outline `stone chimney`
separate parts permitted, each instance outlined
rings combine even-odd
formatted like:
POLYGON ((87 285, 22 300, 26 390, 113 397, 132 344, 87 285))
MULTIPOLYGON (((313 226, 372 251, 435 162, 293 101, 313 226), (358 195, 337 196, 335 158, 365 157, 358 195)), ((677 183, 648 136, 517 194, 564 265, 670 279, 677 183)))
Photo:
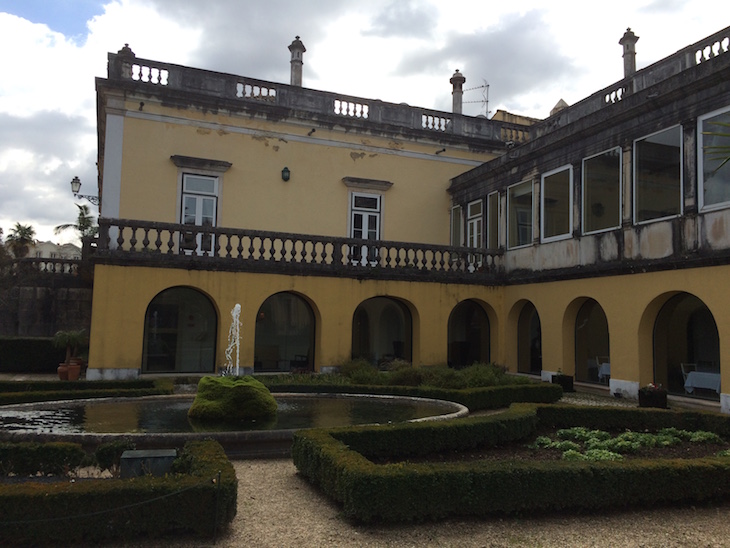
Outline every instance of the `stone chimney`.
POLYGON ((462 107, 463 91, 462 87, 466 79, 457 68, 449 82, 453 84, 452 99, 452 112, 456 114, 462 114, 462 107))
POLYGON ((639 38, 632 32, 630 28, 627 28, 627 30, 619 42, 623 47, 624 74, 624 78, 627 78, 633 75, 636 71, 636 50, 635 46, 639 38))
POLYGON ((307 51, 299 36, 296 36, 295 39, 288 47, 291 53, 291 70, 290 85, 301 87, 302 83, 303 52, 307 51))

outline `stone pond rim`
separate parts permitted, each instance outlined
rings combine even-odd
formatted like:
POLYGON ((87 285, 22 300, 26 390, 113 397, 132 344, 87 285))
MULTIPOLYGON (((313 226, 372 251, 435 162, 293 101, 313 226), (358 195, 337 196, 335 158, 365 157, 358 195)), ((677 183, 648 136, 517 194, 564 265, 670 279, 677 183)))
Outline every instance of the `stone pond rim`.
MULTIPOLYGON (((101 443, 123 440, 133 441, 137 449, 166 449, 184 446, 187 441, 214 439, 220 443, 229 457, 235 459, 274 458, 290 457, 293 436, 297 429, 223 432, 149 433, 45 433, 5 431, 0 428, 0 442, 41 442, 62 441, 78 443, 86 450, 92 450, 101 443)), ((441 406, 451 410, 446 414, 412 420, 406 422, 417 422, 435 420, 446 420, 464 417, 469 414, 469 409, 458 403, 442 400, 406 396, 316 393, 312 394, 292 393, 279 393, 275 395, 290 398, 357 398, 380 399, 386 401, 401 401, 424 402, 441 406)), ((23 404, 29 406, 33 405, 46 406, 53 403, 82 403, 90 401, 102 401, 100 398, 92 400, 67 400, 55 402, 39 402, 35 404, 23 404)), ((133 399, 175 399, 183 396, 153 396, 133 399)), ((103 401, 130 401, 130 398, 111 398, 103 401)))

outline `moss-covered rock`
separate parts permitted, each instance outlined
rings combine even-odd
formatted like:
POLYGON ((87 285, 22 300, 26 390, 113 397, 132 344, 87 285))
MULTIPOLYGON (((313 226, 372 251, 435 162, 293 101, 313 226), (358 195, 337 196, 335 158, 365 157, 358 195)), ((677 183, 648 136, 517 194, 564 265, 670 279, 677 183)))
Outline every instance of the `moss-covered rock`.
POLYGON ((277 411, 277 402, 266 387, 260 382, 249 376, 243 377, 216 377, 208 376, 200 380, 196 397, 188 413, 189 417, 195 419, 223 421, 237 421, 261 419, 274 416, 277 411))

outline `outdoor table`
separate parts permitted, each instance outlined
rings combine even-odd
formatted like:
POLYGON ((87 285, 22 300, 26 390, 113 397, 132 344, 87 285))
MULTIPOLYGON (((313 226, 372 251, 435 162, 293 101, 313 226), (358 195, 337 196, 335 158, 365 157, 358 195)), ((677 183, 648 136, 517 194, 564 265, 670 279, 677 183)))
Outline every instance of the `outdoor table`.
POLYGON ((693 393, 695 388, 711 389, 720 394, 720 373, 714 373, 695 371, 691 371, 687 376, 684 386, 686 392, 693 393))

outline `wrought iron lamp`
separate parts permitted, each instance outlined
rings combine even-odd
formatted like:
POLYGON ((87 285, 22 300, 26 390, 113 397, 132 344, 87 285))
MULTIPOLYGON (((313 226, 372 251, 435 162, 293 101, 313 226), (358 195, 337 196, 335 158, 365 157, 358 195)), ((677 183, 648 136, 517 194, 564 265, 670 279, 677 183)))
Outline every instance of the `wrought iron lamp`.
POLYGON ((88 200, 90 202, 94 205, 98 206, 100 202, 98 196, 85 195, 79 194, 79 191, 81 186, 81 182, 77 175, 71 181, 71 189, 74 197, 88 200))

